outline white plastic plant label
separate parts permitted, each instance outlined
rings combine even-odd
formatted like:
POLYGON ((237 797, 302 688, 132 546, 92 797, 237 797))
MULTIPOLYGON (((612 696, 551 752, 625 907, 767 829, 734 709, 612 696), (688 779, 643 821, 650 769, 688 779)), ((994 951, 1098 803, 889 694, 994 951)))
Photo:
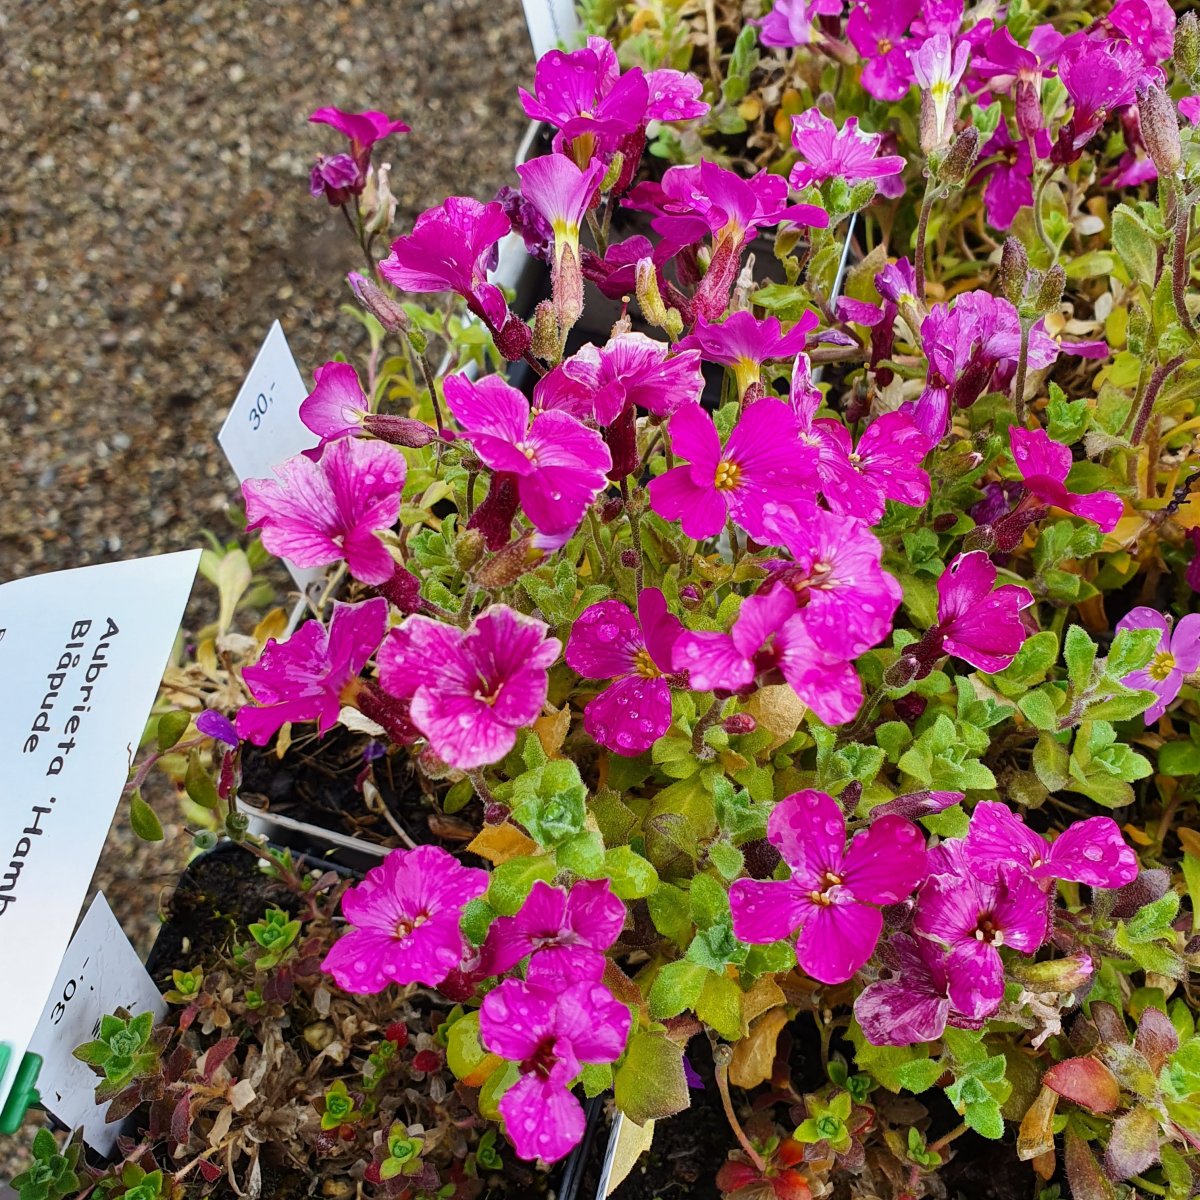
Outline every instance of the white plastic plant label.
POLYGON ((71 941, 28 1049, 44 1058, 38 1082, 42 1105, 70 1129, 83 1128, 84 1141, 102 1154, 110 1155, 115 1148, 120 1122, 105 1123, 106 1106, 96 1105, 93 1092, 99 1079, 93 1070, 73 1056, 74 1048, 98 1037, 101 1018, 122 1007, 135 1016, 146 1011, 153 1012, 156 1025, 166 1016, 167 1006, 103 896, 98 893, 71 941))
MULTIPOLYGON (((266 337, 218 435, 218 441, 239 480, 272 478, 274 466, 316 445, 319 439, 300 421, 299 408, 309 393, 279 322, 275 321, 266 337)), ((301 591, 306 594, 325 575, 321 568, 298 568, 284 561, 301 591)))
POLYGON ((580 28, 574 0, 522 0, 528 29, 536 58, 540 57, 548 51, 570 41, 580 28))
POLYGON ((0 959, 6 966, 0 990, 0 1039, 13 1050, 0 1077, 0 1107, 4 1102, 52 988, 173 645, 198 566, 199 550, 30 577, 0 586, 0 959))

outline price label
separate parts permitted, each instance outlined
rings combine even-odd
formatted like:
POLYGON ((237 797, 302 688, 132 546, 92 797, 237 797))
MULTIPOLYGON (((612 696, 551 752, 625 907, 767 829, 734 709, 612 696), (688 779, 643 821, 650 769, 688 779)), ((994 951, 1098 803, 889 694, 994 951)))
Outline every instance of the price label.
POLYGON ((572 40, 580 28, 574 0, 522 0, 527 24, 535 56, 539 58, 548 51, 572 40))
MULTIPOLYGON (((275 320, 218 435, 218 442, 240 481, 273 477, 273 468, 288 459, 315 446, 320 439, 301 422, 299 411, 308 391, 279 322, 275 320)), ((321 568, 298 568, 284 561, 301 591, 307 595, 325 577, 321 568)))
POLYGON ((122 1007, 134 1015, 151 1010, 157 1023, 165 1017, 168 1008, 101 893, 97 895, 71 941, 28 1049, 44 1058, 38 1083, 43 1105, 70 1129, 82 1127, 85 1142, 107 1156, 115 1149, 120 1123, 105 1123, 105 1106, 96 1105, 93 1092, 99 1079, 92 1070, 73 1056, 73 1049, 99 1036, 101 1018, 122 1007))
POLYGON ((201 555, 197 550, 37 576, 0 585, 0 852, 0 962, 5 963, 0 993, 0 1039, 14 1051, 0 1075, 0 1107, 4 1102, 51 991, 174 642, 201 555))

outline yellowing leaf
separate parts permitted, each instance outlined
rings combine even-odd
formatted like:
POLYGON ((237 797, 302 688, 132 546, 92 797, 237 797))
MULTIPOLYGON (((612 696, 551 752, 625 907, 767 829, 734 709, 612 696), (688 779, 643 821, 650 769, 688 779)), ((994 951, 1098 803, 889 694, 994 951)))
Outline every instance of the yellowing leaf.
POLYGON ((767 975, 759 978, 745 993, 743 999, 743 1014, 747 1022, 751 1022, 767 1011, 786 1002, 786 998, 782 990, 771 976, 767 975))
POLYGON ((1200 833, 1189 827, 1184 826, 1174 829, 1185 852, 1200 860, 1200 833))
POLYGON ((618 1113, 613 1134, 612 1164, 604 1197, 610 1196, 628 1176, 639 1158, 651 1148, 655 1125, 653 1117, 641 1126, 625 1118, 623 1114, 618 1113))
POLYGON ((559 753, 570 727, 571 714, 569 705, 564 704, 563 708, 540 716, 534 723, 533 727, 546 755, 551 758, 559 757, 559 753))
POLYGON ((788 684, 778 684, 762 687, 747 700, 744 707, 759 723, 773 735, 773 748, 781 745, 793 736, 805 714, 807 708, 788 684))
POLYGON ((1141 846, 1148 846, 1153 844, 1153 839, 1143 830, 1139 827, 1131 823, 1127 823, 1123 828, 1124 832, 1132 841, 1141 846))
POLYGON ((749 1035, 735 1044, 729 1074, 730 1080, 737 1086, 748 1089, 770 1080, 776 1054, 778 1037, 787 1024, 786 1010, 782 1007, 775 1007, 764 1013, 751 1024, 749 1035))
POLYGON ((536 843, 512 823, 506 821, 500 825, 486 825, 467 846, 467 850, 484 858, 497 866, 513 858, 535 855, 539 849, 536 843))
POLYGON ((285 634, 289 615, 279 606, 269 611, 259 622, 255 628, 253 635, 261 650, 269 638, 280 639, 285 634))
POLYGON ((1026 1161, 1035 1159, 1053 1149, 1054 1143, 1053 1123, 1059 1097, 1057 1092, 1044 1085, 1022 1119, 1017 1138, 1017 1152, 1020 1159, 1026 1161))

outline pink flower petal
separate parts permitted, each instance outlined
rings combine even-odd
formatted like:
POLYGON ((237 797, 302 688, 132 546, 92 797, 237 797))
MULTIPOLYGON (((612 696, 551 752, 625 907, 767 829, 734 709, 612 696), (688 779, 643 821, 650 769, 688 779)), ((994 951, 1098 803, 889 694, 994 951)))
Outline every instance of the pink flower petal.
POLYGON ((581 1140, 586 1125, 582 1105, 566 1087, 530 1074, 521 1077, 500 1099, 498 1109, 504 1120, 505 1129, 519 1157, 529 1161, 540 1159, 547 1162, 554 1162, 568 1154, 581 1140))
POLYGON ((859 899, 882 905, 895 903, 905 898, 925 877, 927 870, 924 838, 917 827, 900 816, 884 816, 873 822, 867 830, 857 835, 849 845, 842 867, 842 876, 846 887, 859 899))
POLYGON ((632 757, 647 751, 670 727, 672 716, 670 689, 664 679, 648 679, 635 675, 628 675, 618 679, 587 704, 584 715, 584 727, 594 741, 617 754, 632 757))
POLYGON ((845 849, 846 829, 845 819, 837 802, 824 792, 808 789, 788 796, 777 804, 768 818, 768 838, 780 851, 802 889, 820 888, 824 886, 822 876, 829 872, 841 874, 845 849))
POLYGON ((882 931, 883 919, 878 909, 854 902, 835 903, 828 905, 810 905, 796 943, 797 958, 801 969, 813 978, 827 984, 837 984, 852 978, 870 959, 882 931))
POLYGON ((797 885, 792 881, 738 879, 732 884, 729 892, 734 935, 741 941, 753 944, 767 944, 792 936, 810 906, 797 885))
POLYGON ((565 653, 566 663, 577 673, 586 679, 607 679, 626 674, 635 668, 637 653, 645 647, 645 639, 637 619, 623 602, 610 599, 595 604, 586 609, 574 623, 565 653))

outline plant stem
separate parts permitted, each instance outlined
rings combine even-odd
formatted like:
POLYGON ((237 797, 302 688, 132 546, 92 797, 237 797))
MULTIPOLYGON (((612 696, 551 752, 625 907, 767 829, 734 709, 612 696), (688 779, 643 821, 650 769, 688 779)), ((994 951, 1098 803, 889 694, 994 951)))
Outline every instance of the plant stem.
POLYGON ((1155 369, 1150 379, 1133 427, 1130 440, 1135 447, 1142 443, 1158 394, 1169 375, 1186 361, 1187 355, 1180 354, 1155 369))
POLYGON ((1176 195, 1172 274, 1172 296, 1177 317, 1188 333, 1195 337, 1197 332, 1186 304, 1186 293, 1190 272, 1187 250, 1192 205, 1190 199, 1185 197, 1181 188, 1176 195))
POLYGON ((1035 193, 1033 207, 1033 213, 1036 232, 1052 259, 1052 263, 1057 260, 1057 251, 1046 231, 1042 215, 1042 200, 1044 191, 1057 168, 1047 171, 1039 181, 1035 193))
POLYGON ((704 734, 721 719, 721 711, 723 707, 723 702, 714 697, 712 705, 697 722, 693 729, 692 736, 692 751, 698 757, 706 760, 712 756, 713 752, 704 742, 704 734))
POLYGON ((722 1043, 714 1047, 713 1053, 715 1068, 715 1077, 726 1117, 741 1147, 761 1175, 766 1172, 766 1163, 747 1137, 735 1113, 729 1089, 728 1072, 733 1053, 731 1047, 722 1043))
POLYGON ((1021 333, 1020 350, 1013 395, 1015 412, 1018 424, 1025 425, 1025 401, 1024 397, 1028 364, 1031 323, 1027 318, 1022 317, 1020 321, 1021 333))
POLYGON ((920 212, 915 252, 915 278, 917 299, 924 303, 926 289, 926 281, 925 258, 928 223, 933 205, 942 195, 942 189, 931 177, 927 184, 920 212))
POLYGON ((969 1128, 967 1124, 963 1122, 949 1132, 927 1147, 928 1152, 935 1153, 940 1153, 947 1146, 963 1134, 967 1132, 969 1128))
POLYGON ((410 339, 409 344, 411 352, 416 355, 425 384, 429 392, 434 413, 436 425, 439 435, 444 434, 444 423, 436 388, 432 368, 424 351, 417 352, 410 339))

